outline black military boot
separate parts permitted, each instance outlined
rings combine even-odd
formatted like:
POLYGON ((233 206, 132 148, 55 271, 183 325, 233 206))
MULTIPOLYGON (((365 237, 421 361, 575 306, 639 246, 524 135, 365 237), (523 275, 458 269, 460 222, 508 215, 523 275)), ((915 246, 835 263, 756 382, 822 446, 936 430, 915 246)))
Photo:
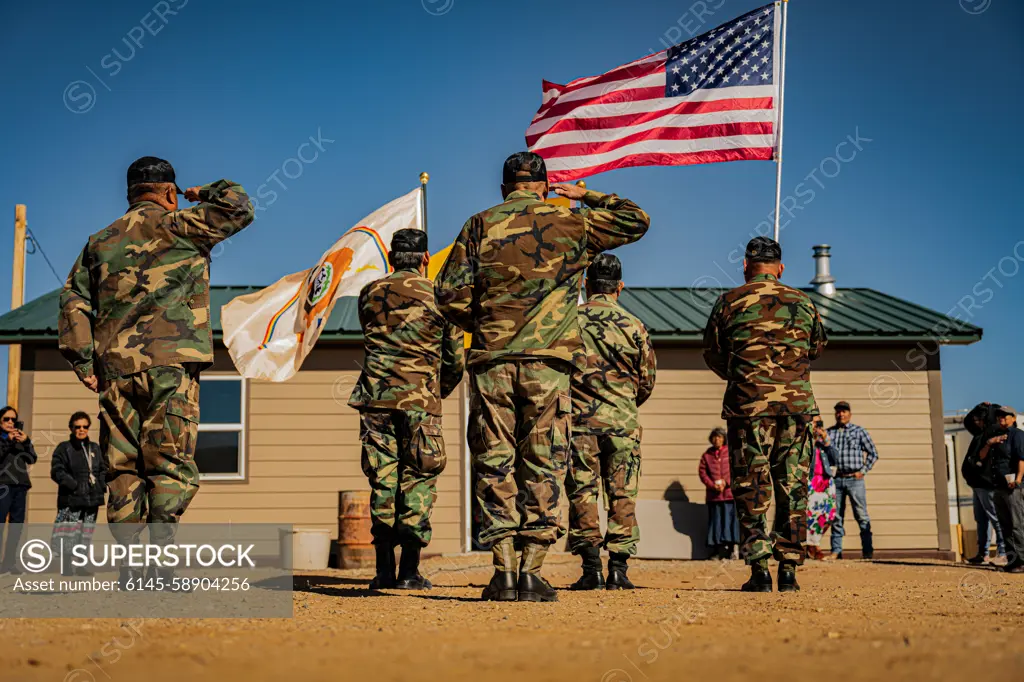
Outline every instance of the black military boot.
POLYGON ((143 572, 139 569, 126 566, 119 567, 119 577, 118 581, 120 590, 126 592, 137 592, 144 589, 143 572))
POLYGON ((608 562, 608 575, 606 585, 606 590, 631 590, 635 588, 634 584, 627 578, 627 562, 630 555, 623 553, 611 553, 608 562))
POLYGON ((582 576, 570 586, 570 590, 597 590, 604 589, 605 583, 602 571, 602 567, 599 547, 587 547, 580 552, 582 563, 582 576))
POLYGON ((492 546, 493 563, 495 571, 490 582, 482 592, 481 599, 485 601, 516 601, 518 597, 516 565, 516 556, 513 539, 509 537, 499 541, 492 546))
POLYGON ((175 573, 173 568, 167 567, 162 567, 152 566, 147 569, 143 582, 146 589, 156 591, 172 591, 174 584, 175 573))
POLYGON ((369 585, 369 589, 373 590, 388 589, 394 588, 396 584, 396 580, 395 575, 396 567, 394 547, 390 542, 384 541, 375 544, 376 564, 376 574, 369 585))
POLYGON ((556 592, 545 579, 540 576, 540 570, 547 552, 547 546, 537 543, 528 543, 523 550, 517 589, 519 601, 542 602, 553 602, 558 600, 556 592))
POLYGON ((772 592, 773 586, 772 579, 767 566, 767 559, 761 559, 751 564, 751 576, 749 580, 741 586, 741 591, 748 592, 753 592, 768 593, 772 592))
POLYGON ((419 565, 421 549, 420 544, 402 544, 402 550, 395 589, 406 590, 426 590, 432 588, 432 583, 419 573, 419 565))
POLYGON ((799 591, 800 587, 796 580, 797 565, 789 561, 782 561, 779 566, 777 581, 777 588, 779 592, 792 592, 799 591))

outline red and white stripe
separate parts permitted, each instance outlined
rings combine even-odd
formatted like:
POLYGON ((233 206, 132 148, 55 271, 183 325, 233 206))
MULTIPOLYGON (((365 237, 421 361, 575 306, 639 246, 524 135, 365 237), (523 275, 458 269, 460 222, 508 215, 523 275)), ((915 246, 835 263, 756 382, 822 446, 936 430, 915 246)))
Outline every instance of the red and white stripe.
POLYGON ((662 51, 598 76, 575 80, 565 86, 544 81, 543 103, 526 134, 527 148, 545 158, 550 181, 565 182, 620 168, 653 165, 683 165, 742 160, 772 160, 776 143, 778 72, 770 85, 748 85, 699 89, 683 97, 665 97, 667 51, 662 51))

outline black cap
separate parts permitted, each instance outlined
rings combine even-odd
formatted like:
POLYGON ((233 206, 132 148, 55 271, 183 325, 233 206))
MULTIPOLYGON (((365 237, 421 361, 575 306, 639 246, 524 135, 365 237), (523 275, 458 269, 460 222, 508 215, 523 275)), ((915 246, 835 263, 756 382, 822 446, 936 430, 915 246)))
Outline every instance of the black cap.
POLYGON ((427 234, 424 230, 407 228, 396 231, 392 237, 391 248, 391 252, 404 253, 422 253, 428 251, 428 243, 427 234))
POLYGON ((778 242, 768 237, 760 236, 749 241, 745 252, 745 257, 748 262, 770 263, 781 261, 782 255, 781 247, 778 242))
POLYGON ((147 156, 138 159, 129 166, 127 173, 127 186, 129 190, 135 185, 140 184, 167 183, 174 184, 178 194, 183 194, 182 190, 176 184, 175 172, 172 166, 168 161, 152 156, 147 156))
POLYGON ((509 186, 521 182, 547 182, 547 176, 546 165, 543 158, 537 154, 530 152, 518 152, 508 157, 504 163, 502 181, 504 185, 509 186))
POLYGON ((841 401, 836 403, 834 407, 834 411, 852 411, 849 403, 845 401, 841 401))
POLYGON ((597 256, 587 269, 587 276, 588 280, 622 281, 622 269, 620 260, 616 256, 606 253, 602 253, 597 256))

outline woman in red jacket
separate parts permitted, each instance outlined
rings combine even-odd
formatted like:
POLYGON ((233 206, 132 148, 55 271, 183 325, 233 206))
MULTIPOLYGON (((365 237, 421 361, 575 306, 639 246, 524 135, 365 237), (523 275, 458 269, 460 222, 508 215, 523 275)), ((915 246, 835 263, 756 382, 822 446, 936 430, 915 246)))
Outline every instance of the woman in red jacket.
POLYGON ((714 428, 709 437, 710 446, 702 455, 699 467, 699 478, 706 488, 706 502, 708 509, 708 526, 707 545, 712 559, 728 559, 732 557, 733 548, 739 541, 739 529, 732 491, 728 449, 726 445, 726 431, 721 428, 714 428))

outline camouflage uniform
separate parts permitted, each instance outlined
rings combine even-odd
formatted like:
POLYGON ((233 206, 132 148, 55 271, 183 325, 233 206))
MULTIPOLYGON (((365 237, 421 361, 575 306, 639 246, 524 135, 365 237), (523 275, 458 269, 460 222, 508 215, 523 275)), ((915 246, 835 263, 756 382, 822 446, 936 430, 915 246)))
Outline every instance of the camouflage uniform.
POLYGON ((749 564, 773 555, 776 559, 803 563, 806 532, 807 481, 812 445, 811 418, 818 413, 810 381, 810 361, 819 357, 828 339, 817 310, 805 293, 782 284, 771 274, 761 274, 719 297, 708 321, 704 338, 704 358, 709 368, 728 382, 721 416, 727 420, 732 486, 743 539, 741 554, 749 564), (773 532, 767 532, 766 519, 774 488, 777 504, 773 532))
POLYGON ((651 396, 655 381, 656 358, 648 333, 642 322, 622 308, 611 294, 594 294, 578 312, 586 353, 586 369, 574 374, 572 382, 573 429, 570 474, 566 481, 570 507, 569 549, 579 554, 585 547, 602 547, 598 510, 598 481, 603 481, 605 506, 609 513, 603 546, 611 553, 636 554, 640 531, 635 516, 635 501, 638 493, 640 472, 640 429, 637 408, 651 396))
POLYGON ((198 473, 194 460, 199 414, 199 372, 213 363, 209 300, 210 249, 251 223, 255 213, 243 188, 224 179, 201 188, 198 206, 171 212, 149 201, 135 202, 124 216, 91 237, 69 275, 60 299, 59 348, 80 379, 96 375, 100 384, 101 442, 108 464, 108 523, 176 523, 198 490, 198 473))
POLYGON ((436 498, 436 480, 446 463, 441 421, 441 399, 452 393, 461 381, 464 366, 463 333, 446 322, 436 308, 432 282, 413 270, 400 270, 367 285, 359 295, 358 310, 364 336, 365 365, 348 405, 360 410, 361 466, 371 485, 372 532, 377 543, 403 544, 411 541, 426 547, 431 537, 430 514, 436 498))
POLYGON ((577 316, 577 302, 582 276, 591 259, 599 253, 640 239, 649 227, 649 216, 629 200, 588 190, 579 210, 547 204, 533 191, 512 191, 503 203, 471 217, 463 228, 435 284, 440 312, 473 335, 468 360, 471 392, 468 439, 475 473, 475 494, 482 518, 478 540, 487 546, 508 537, 548 546, 565 532, 558 510, 568 461, 571 407, 569 374, 573 368, 583 369, 585 357, 577 316))

